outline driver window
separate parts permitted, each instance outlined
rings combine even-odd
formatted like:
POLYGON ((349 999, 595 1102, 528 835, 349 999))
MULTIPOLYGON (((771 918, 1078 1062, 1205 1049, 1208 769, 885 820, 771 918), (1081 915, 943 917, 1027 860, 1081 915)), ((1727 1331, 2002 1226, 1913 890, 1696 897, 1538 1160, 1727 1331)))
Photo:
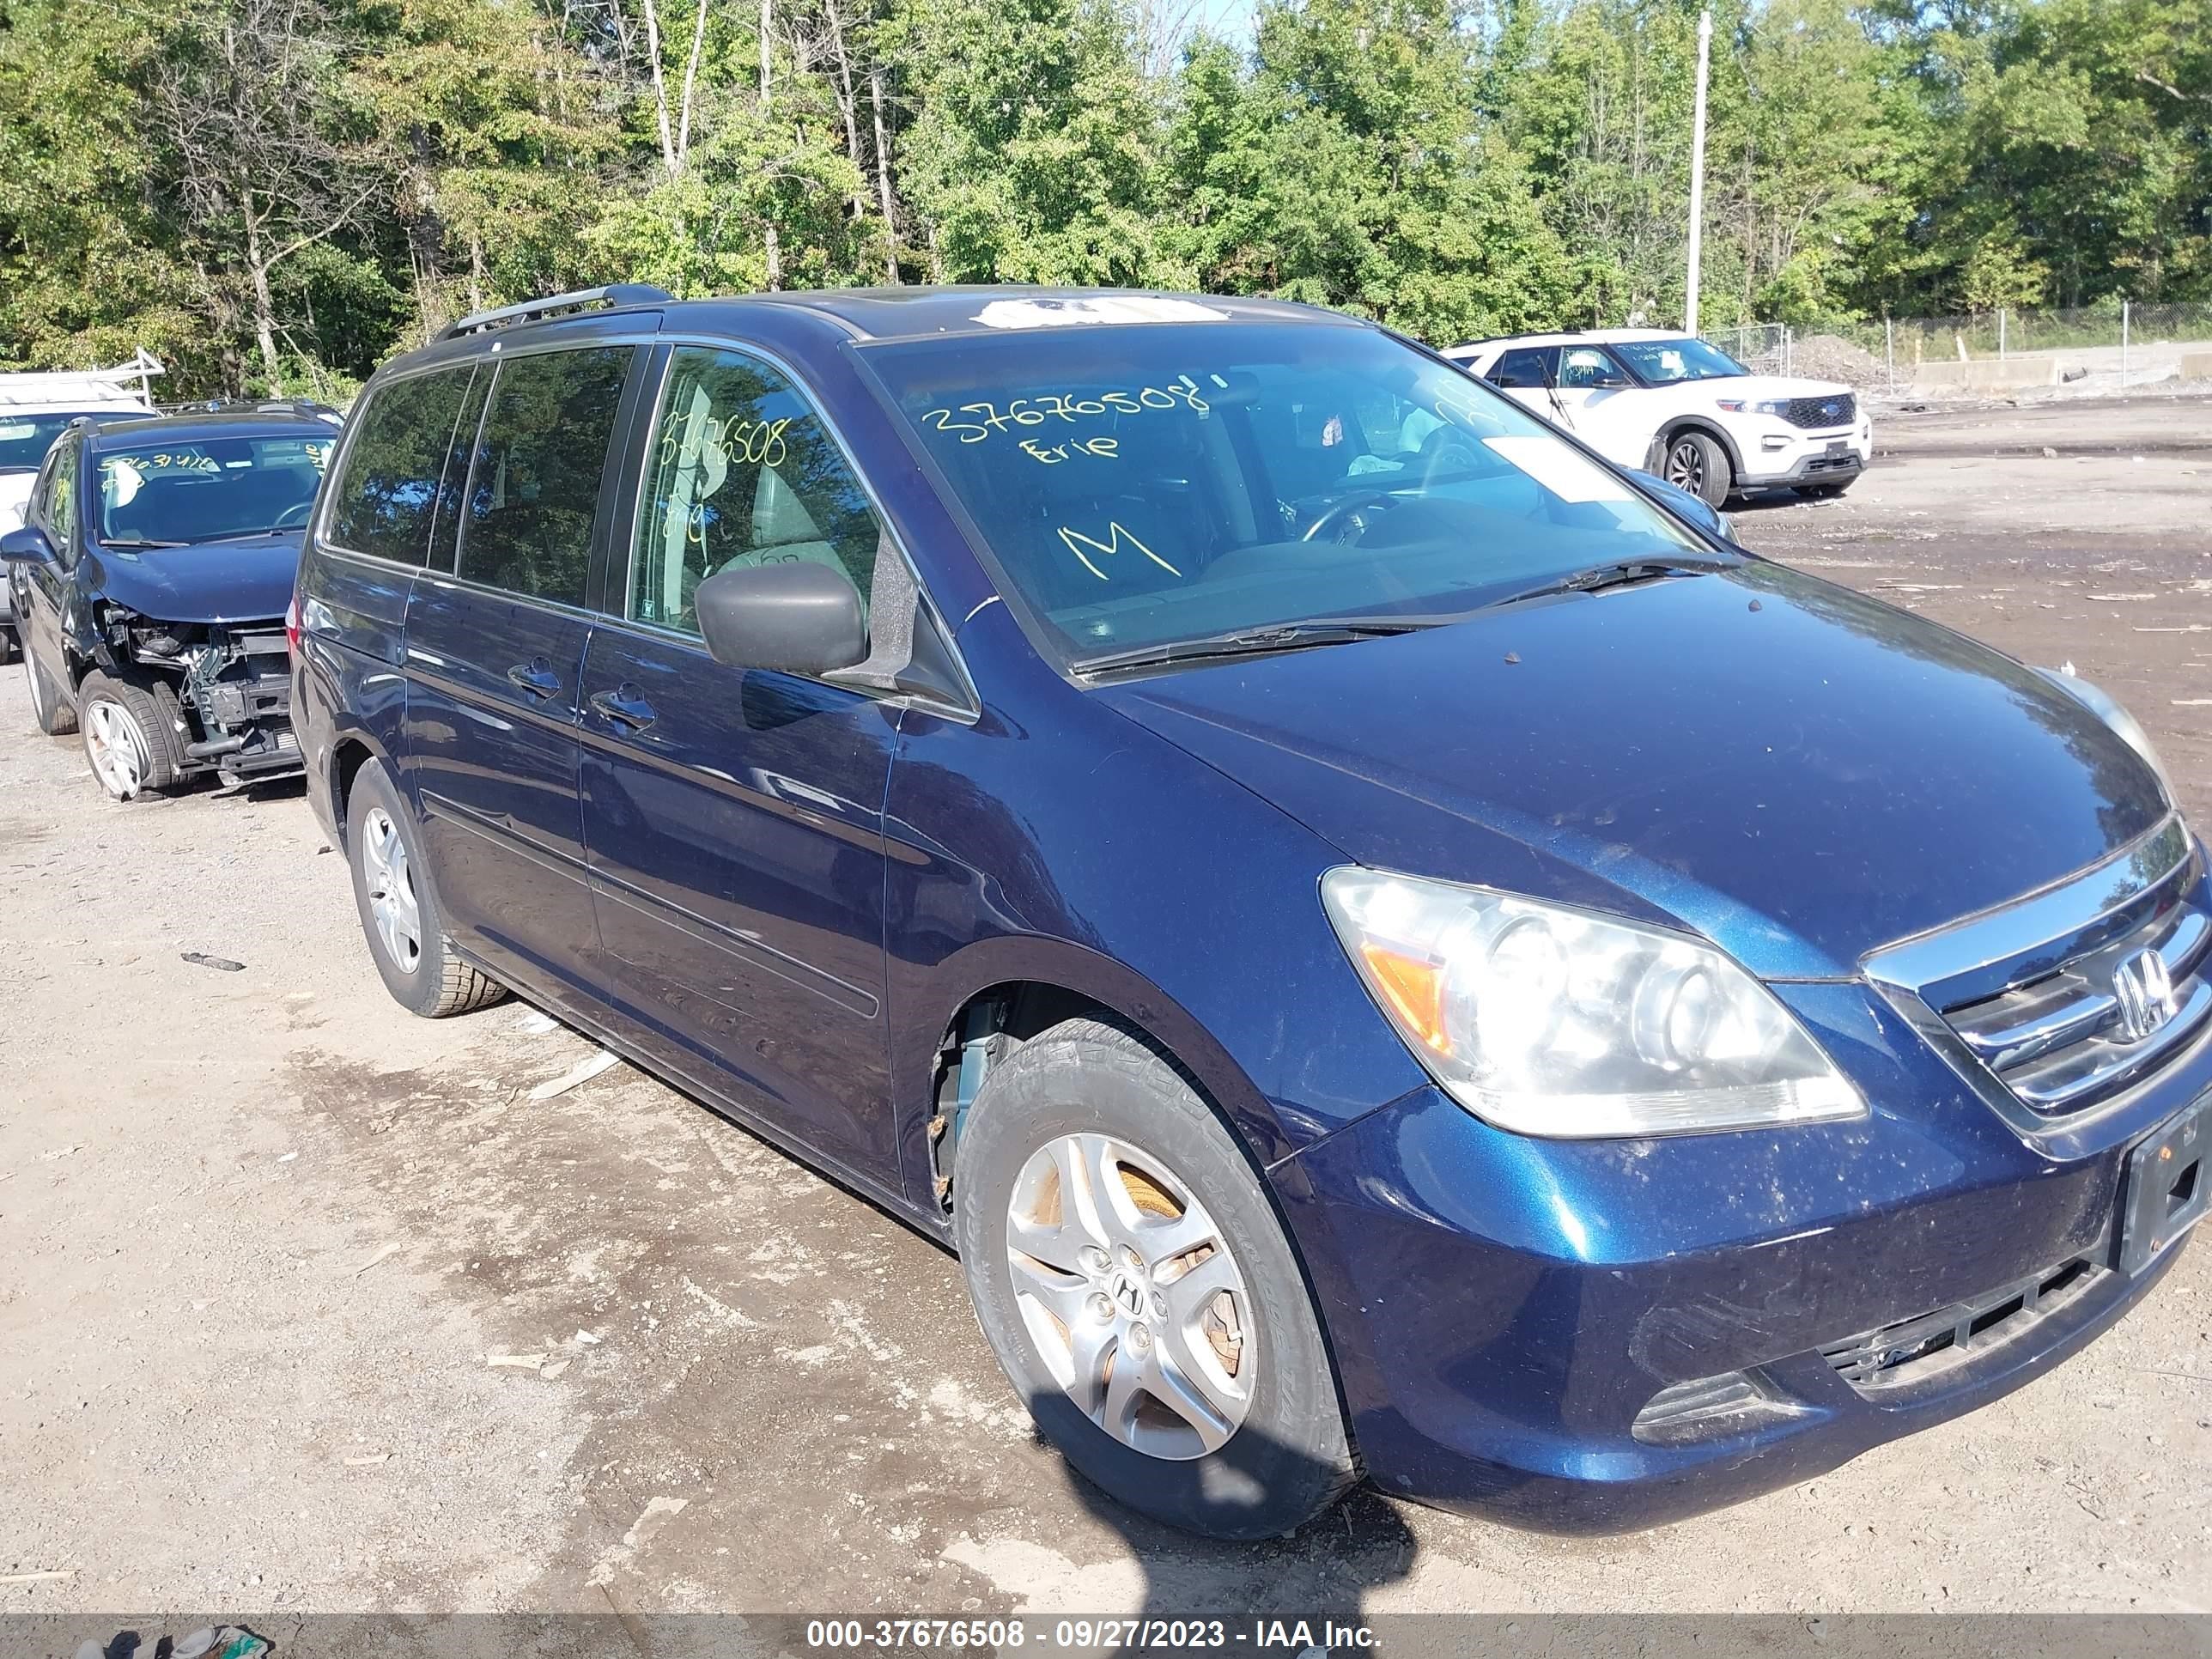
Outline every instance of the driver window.
POLYGON ((1612 355, 1595 347, 1577 346, 1563 350, 1559 383, 1564 389, 1601 389, 1625 386, 1630 384, 1627 375, 1612 355))
POLYGON ((64 567, 74 562, 74 529, 76 514, 76 481, 80 446, 73 441, 66 441, 57 448, 46 506, 46 528, 64 567))
POLYGON ((761 360, 734 351, 684 346, 672 354, 648 460, 628 586, 625 614, 629 619, 697 634, 692 597, 702 580, 725 569, 805 560, 841 570, 860 589, 865 610, 872 596, 882 536, 872 505, 821 418, 784 375, 761 360))

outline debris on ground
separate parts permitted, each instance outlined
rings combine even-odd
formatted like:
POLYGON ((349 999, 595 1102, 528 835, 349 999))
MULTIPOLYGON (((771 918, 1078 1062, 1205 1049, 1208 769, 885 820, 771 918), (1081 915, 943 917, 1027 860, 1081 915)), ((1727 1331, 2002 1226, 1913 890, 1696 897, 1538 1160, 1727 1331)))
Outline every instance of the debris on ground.
POLYGON ((602 1048, 564 1073, 537 1085, 529 1091, 528 1098, 533 1102, 540 1102, 555 1097, 598 1076, 617 1063, 618 1056, 602 1048))
POLYGON ((354 1276, 360 1276, 399 1252, 402 1247, 397 1242, 385 1245, 373 1258, 354 1270, 354 1276))
POLYGON ((1791 343, 1790 360, 1790 372, 1798 376, 1837 382, 1853 386, 1869 386, 1887 379, 1882 361, 1872 353, 1846 339, 1827 333, 1801 337, 1791 343))
POLYGON ((548 1356, 542 1352, 532 1354, 487 1354, 484 1358, 488 1367, 524 1369, 538 1371, 542 1368, 548 1356))
POLYGON ((207 955, 196 951, 183 952, 181 958, 185 963, 228 972, 243 971, 245 964, 238 961, 207 955))

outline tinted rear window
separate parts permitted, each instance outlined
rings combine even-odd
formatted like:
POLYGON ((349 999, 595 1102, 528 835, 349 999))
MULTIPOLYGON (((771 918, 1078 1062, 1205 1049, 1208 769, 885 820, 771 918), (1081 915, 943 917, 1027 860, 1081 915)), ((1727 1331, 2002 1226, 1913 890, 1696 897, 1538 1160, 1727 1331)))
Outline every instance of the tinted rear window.
POLYGON ((377 392, 358 417, 359 431, 348 452, 327 532, 330 541, 340 547, 414 566, 424 564, 441 479, 471 371, 466 367, 392 382, 377 392))
POLYGON ((505 360, 497 373, 463 501, 458 574, 465 579, 573 605, 584 605, 592 533, 602 477, 633 347, 611 347, 527 355, 505 360))

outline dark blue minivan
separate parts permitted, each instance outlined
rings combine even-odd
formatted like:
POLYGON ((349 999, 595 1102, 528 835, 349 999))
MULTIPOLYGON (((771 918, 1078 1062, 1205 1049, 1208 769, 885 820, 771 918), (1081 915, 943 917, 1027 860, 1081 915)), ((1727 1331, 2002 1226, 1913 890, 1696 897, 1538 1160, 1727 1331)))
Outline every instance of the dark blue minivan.
POLYGON ((2139 726, 2099 692, 1735 547, 1718 522, 1600 459, 1428 351, 1361 321, 1271 301, 1019 289, 893 289, 688 302, 624 288, 468 318, 367 386, 319 498, 293 612, 294 701, 315 809, 347 856, 373 957, 398 1000, 433 1017, 519 992, 958 1249, 985 1335, 1043 1431, 1098 1486, 1155 1517, 1223 1537, 1285 1532, 1367 1473, 1386 1491, 1549 1529, 1631 1529, 1796 1481, 2012 1389, 2089 1341, 2151 1289, 2201 1212, 2212 1040, 2212 908, 2204 858, 2139 726))

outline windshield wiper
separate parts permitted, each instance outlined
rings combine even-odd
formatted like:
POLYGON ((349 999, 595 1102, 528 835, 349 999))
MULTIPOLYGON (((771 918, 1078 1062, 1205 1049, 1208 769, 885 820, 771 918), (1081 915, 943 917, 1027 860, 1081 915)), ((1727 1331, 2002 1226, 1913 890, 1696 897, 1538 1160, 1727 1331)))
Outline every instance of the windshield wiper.
POLYGON ((1194 638, 1132 647, 1078 659, 1073 665, 1077 672, 1087 675, 1125 668, 1196 660, 1266 654, 1403 634, 1441 624, 1446 617, 1380 617, 1320 619, 1264 625, 1194 638))
POLYGON ((102 537, 101 545, 111 548, 156 549, 175 548, 190 544, 183 542, 142 538, 126 538, 102 537))
POLYGON ((229 532, 218 536, 201 538, 198 545, 275 534, 282 529, 294 526, 273 526, 229 532))
POLYGON ((1644 581, 1681 575, 1711 573, 1736 568, 1735 562, 1687 557, 1625 559, 1590 567, 1491 601, 1486 609, 1568 592, 1593 592, 1644 581))

